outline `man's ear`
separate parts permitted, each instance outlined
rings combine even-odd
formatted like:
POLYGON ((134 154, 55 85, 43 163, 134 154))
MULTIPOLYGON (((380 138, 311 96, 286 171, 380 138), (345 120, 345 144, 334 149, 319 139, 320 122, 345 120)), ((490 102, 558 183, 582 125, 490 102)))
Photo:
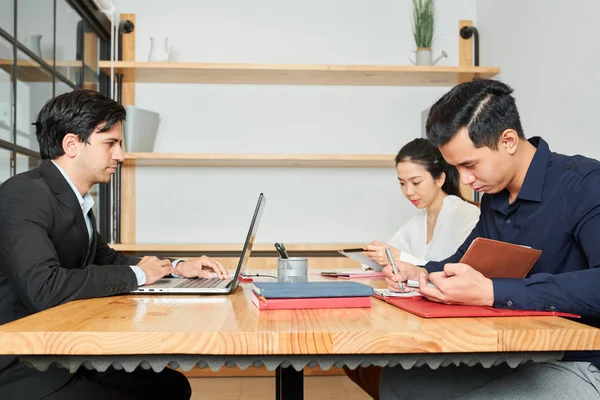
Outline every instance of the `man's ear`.
POLYGON ((503 131, 500 137, 499 146, 507 151, 507 153, 511 155, 515 154, 518 148, 520 140, 518 134, 515 130, 511 129, 507 129, 503 131))
POLYGON ((80 138, 75 134, 69 133, 64 136, 62 143, 62 146, 66 156, 70 158, 74 158, 78 154, 81 142, 80 138))

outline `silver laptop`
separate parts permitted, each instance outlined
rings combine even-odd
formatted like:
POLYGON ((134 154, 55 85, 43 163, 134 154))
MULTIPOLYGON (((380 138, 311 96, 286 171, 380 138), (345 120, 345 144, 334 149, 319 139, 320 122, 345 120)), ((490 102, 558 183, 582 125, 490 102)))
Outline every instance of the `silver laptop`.
POLYGON ((130 293, 161 294, 230 294, 237 288, 242 275, 245 271, 255 238, 266 200, 262 192, 259 197, 245 242, 240 257, 235 273, 231 278, 224 280, 216 279, 194 278, 189 279, 185 278, 163 278, 152 284, 139 287, 139 289, 130 293))

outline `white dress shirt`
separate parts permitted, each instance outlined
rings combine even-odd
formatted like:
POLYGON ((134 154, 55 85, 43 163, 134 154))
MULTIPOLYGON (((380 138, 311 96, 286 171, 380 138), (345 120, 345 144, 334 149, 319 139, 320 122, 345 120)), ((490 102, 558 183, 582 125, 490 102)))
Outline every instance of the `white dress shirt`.
POLYGON ((471 232, 479 220, 480 211, 478 207, 461 199, 457 196, 449 195, 443 199, 443 204, 437 219, 431 241, 427 244, 427 209, 421 209, 399 229, 387 243, 397 249, 401 251, 400 260, 416 265, 424 265, 430 261, 440 261, 454 254, 471 232))
MULTIPOLYGON (((92 208, 94 204, 93 198, 89 192, 82 196, 74 184, 66 173, 56 162, 52 161, 53 163, 63 176, 72 189, 77 198, 82 210, 88 233, 89 242, 88 243, 91 247, 94 232, 92 230, 92 222, 89 215, 89 212, 92 208)), ((145 284, 147 279, 145 274, 139 266, 135 265, 131 265, 130 267, 135 274, 139 286, 145 284)), ((174 268, 176 264, 174 261, 174 268)))

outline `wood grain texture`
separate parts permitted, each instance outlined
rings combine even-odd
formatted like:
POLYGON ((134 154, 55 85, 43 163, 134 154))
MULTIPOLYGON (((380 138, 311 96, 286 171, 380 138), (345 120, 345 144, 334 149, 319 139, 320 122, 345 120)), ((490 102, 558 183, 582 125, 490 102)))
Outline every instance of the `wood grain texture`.
MULTIPOLYGON (((241 252, 244 243, 206 243, 202 244, 194 243, 129 243, 127 244, 123 243, 121 244, 109 244, 114 250, 125 252, 138 252, 142 253, 155 252, 170 252, 175 253, 198 252, 241 252)), ((286 243, 285 245, 287 250, 293 252, 337 252, 337 250, 348 248, 359 248, 367 245, 369 243, 286 243)), ((276 251, 272 243, 255 243, 253 246, 253 251, 276 251)))
POLYGON ((126 164, 121 164, 121 212, 119 216, 121 223, 121 243, 135 243, 136 239, 136 173, 135 164, 130 163, 126 164))
MULTIPOLYGON (((458 30, 459 62, 459 67, 466 68, 473 67, 473 37, 468 39, 464 39, 460 36, 460 32, 461 28, 466 26, 470 27, 473 25, 471 20, 459 20, 458 30)), ((467 79, 467 77, 463 77, 459 82, 464 82, 472 79, 467 79)))
MULTIPOLYGON (((115 63, 114 67, 119 73, 123 73, 125 82, 154 83, 202 83, 225 84, 282 84, 305 85, 371 85, 394 86, 452 86, 460 82, 463 76, 491 78, 501 71, 496 67, 411 66, 334 65, 248 64, 153 62, 144 62, 124 61, 115 63)), ((110 61, 100 61, 100 68, 106 71, 110 68, 110 61)))
POLYGON ((134 162, 138 166, 201 166, 224 167, 327 167, 394 168, 394 155, 389 154, 223 154, 161 153, 125 153, 125 164, 134 162))
MULTIPOLYGON (((52 82, 53 78, 51 73, 41 67, 40 63, 33 60, 21 59, 16 62, 17 69, 16 78, 22 82, 52 82)), ((81 71, 84 66, 82 61, 72 61, 60 60, 54 61, 50 60, 46 60, 49 65, 54 67, 57 71, 68 77, 73 76, 75 71, 81 71)), ((0 69, 13 76, 13 61, 6 59, 0 59, 0 69)), ((89 66, 85 66, 86 82, 93 82, 97 75, 89 66)))
MULTIPOLYGON (((327 257, 312 256, 307 256, 309 270, 313 273, 317 273, 319 271, 337 271, 347 269, 353 269, 357 270, 361 267, 358 262, 344 256, 336 257, 327 256, 327 257)), ((266 270, 275 271, 277 268, 277 256, 267 257, 258 257, 250 257, 247 266, 249 270, 266 270)), ((219 261, 229 270, 234 271, 238 264, 239 257, 227 257, 217 256, 214 258, 219 261)), ((290 256, 294 256, 293 252, 290 256)))
MULTIPOLYGON (((126 80, 124 75, 124 80, 122 86, 122 104, 125 106, 131 105, 132 106, 136 104, 135 89, 135 71, 130 71, 129 77, 133 80, 126 80)), ((134 62, 135 58, 135 42, 136 28, 130 33, 122 35, 122 54, 123 62, 134 62)), ((135 14, 120 14, 120 20, 129 20, 136 24, 136 18, 135 14)), ((102 65, 109 64, 108 69, 104 69, 105 72, 110 75, 110 61, 100 61, 99 64, 102 65)), ((115 74, 123 72, 115 71, 115 74)))
MULTIPOLYGON (((259 311, 251 302, 251 286, 245 282, 234 294, 227 296, 152 296, 130 295, 71 302, 0 327, 0 354, 118 355, 123 354, 198 354, 231 355, 435 353, 588 350, 600 349, 600 337, 598 329, 557 317, 522 317, 423 319, 375 299, 370 309, 335 309, 259 311)), ((367 281, 374 286, 384 286, 383 280, 367 281)))

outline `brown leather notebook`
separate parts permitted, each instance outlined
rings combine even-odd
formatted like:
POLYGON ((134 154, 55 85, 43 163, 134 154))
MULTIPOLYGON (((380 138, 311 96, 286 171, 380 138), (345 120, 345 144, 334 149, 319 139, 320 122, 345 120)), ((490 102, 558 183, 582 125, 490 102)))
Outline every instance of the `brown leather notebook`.
POLYGON ((485 238, 475 238, 459 262, 467 264, 483 274, 486 278, 524 278, 528 273, 541 255, 542 251, 528 247, 485 238))

